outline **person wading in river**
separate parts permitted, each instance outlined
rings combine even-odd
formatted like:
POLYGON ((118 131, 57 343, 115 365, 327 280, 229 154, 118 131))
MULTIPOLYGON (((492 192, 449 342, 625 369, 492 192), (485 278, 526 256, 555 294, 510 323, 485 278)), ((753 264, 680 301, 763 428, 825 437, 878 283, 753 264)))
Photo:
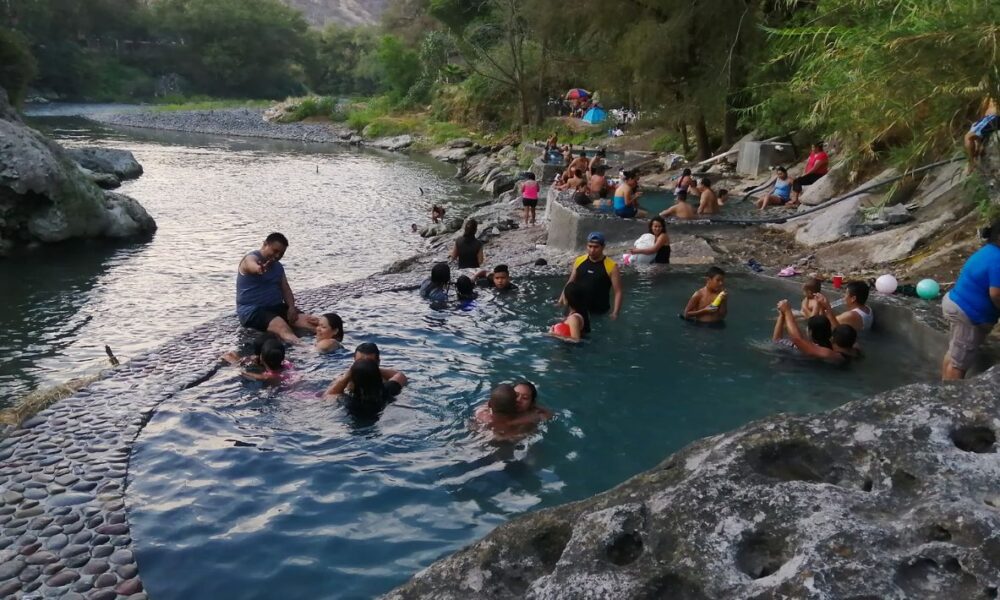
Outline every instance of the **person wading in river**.
POLYGON ((236 286, 237 315, 243 326, 276 334, 286 343, 295 344, 300 342, 292 327, 314 331, 318 323, 317 317, 302 313, 295 307, 295 299, 287 280, 281 260, 288 246, 287 238, 280 233, 271 233, 266 239, 260 250, 253 251, 245 255, 239 265, 236 286))

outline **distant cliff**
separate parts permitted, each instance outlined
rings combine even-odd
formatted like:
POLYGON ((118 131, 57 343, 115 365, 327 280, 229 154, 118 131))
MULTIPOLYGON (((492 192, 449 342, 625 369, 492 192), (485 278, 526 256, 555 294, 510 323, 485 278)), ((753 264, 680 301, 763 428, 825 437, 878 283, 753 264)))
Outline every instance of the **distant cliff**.
POLYGON ((351 27, 365 25, 371 25, 377 23, 382 13, 388 4, 388 0, 282 0, 287 4, 301 11, 311 25, 322 27, 328 24, 333 23, 351 27))

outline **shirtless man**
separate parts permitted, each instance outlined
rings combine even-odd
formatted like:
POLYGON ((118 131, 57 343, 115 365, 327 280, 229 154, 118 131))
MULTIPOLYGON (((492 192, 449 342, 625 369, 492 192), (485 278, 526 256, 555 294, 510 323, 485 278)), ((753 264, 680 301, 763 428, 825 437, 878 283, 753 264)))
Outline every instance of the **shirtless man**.
POLYGON ((660 216, 664 218, 672 218, 680 220, 695 219, 697 215, 694 208, 687 203, 687 191, 676 192, 675 199, 675 204, 660 213, 660 216))
POLYGON ((568 178, 575 174, 575 170, 579 170, 581 174, 588 172, 589 168, 589 162, 584 153, 582 152, 574 157, 572 154, 572 147, 570 147, 570 152, 569 156, 572 157, 568 164, 564 173, 568 178))
POLYGON ((700 196, 699 205, 697 211, 698 215, 712 215, 719 212, 719 206, 718 199, 715 193, 711 188, 711 182, 707 177, 703 177, 698 183, 696 187, 696 191, 700 196))
POLYGON ((608 183, 605 175, 606 169, 606 165, 597 165, 594 169, 589 179, 588 186, 588 193, 591 199, 606 198, 608 195, 608 183))

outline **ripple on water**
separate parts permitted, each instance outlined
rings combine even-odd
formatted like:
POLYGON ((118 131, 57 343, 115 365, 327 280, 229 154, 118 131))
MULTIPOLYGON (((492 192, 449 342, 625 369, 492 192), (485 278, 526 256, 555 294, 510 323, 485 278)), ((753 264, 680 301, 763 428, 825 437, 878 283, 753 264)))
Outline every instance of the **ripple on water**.
POLYGON ((120 191, 138 199, 156 219, 159 229, 150 243, 117 246, 98 242, 83 242, 42 249, 16 261, 0 261, 0 279, 17 284, 4 289, 4 311, 0 311, 0 404, 39 385, 51 385, 107 365, 103 347, 109 344, 120 358, 134 357, 209 319, 233 310, 235 267, 244 252, 255 249, 269 231, 281 230, 292 242, 284 261, 293 289, 301 290, 370 275, 398 258, 420 251, 424 241, 409 232, 410 223, 425 223, 431 203, 444 203, 457 213, 477 193, 452 178, 452 167, 396 155, 296 143, 133 130, 124 133, 79 120, 41 119, 33 122, 69 145, 85 143, 131 149, 146 171, 140 179, 125 183, 120 191))
POLYGON ((384 364, 405 370, 412 383, 376 423, 358 424, 317 394, 351 362, 347 350, 319 358, 304 347, 290 351, 299 379, 290 387, 265 389, 241 381, 233 369, 223 369, 208 381, 165 402, 140 437, 130 465, 130 519, 147 588, 157 598, 271 597, 278 588, 291 597, 371 597, 386 591, 443 554, 456 550, 516 513, 586 497, 651 466, 688 442, 773 413, 824 409, 901 383, 927 365, 903 355, 904 343, 873 339, 870 352, 900 361, 889 374, 881 362, 858 363, 850 372, 805 366, 759 350, 751 342, 770 334, 774 302, 784 291, 733 277, 730 324, 723 331, 692 327, 674 316, 699 282, 697 278, 663 274, 627 278, 627 308, 617 323, 596 319, 593 340, 572 348, 549 338, 544 332, 557 314, 552 302, 562 281, 522 281, 518 296, 498 297, 488 290, 472 311, 430 311, 413 292, 388 293, 341 300, 333 306, 345 319, 348 348, 367 340, 380 344, 384 364), (559 414, 541 433, 517 445, 491 446, 469 432, 466 422, 494 384, 525 376, 540 385, 541 401, 559 414))

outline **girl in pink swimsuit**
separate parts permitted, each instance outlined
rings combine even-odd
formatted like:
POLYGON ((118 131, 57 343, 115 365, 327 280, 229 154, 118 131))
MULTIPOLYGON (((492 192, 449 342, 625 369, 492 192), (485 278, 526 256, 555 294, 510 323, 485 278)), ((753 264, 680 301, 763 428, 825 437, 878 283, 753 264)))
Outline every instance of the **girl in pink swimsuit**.
POLYGON ((524 221, 525 225, 536 225, 536 211, 538 200, 540 187, 535 177, 534 173, 529 172, 525 174, 526 179, 521 183, 522 202, 524 209, 524 221))

